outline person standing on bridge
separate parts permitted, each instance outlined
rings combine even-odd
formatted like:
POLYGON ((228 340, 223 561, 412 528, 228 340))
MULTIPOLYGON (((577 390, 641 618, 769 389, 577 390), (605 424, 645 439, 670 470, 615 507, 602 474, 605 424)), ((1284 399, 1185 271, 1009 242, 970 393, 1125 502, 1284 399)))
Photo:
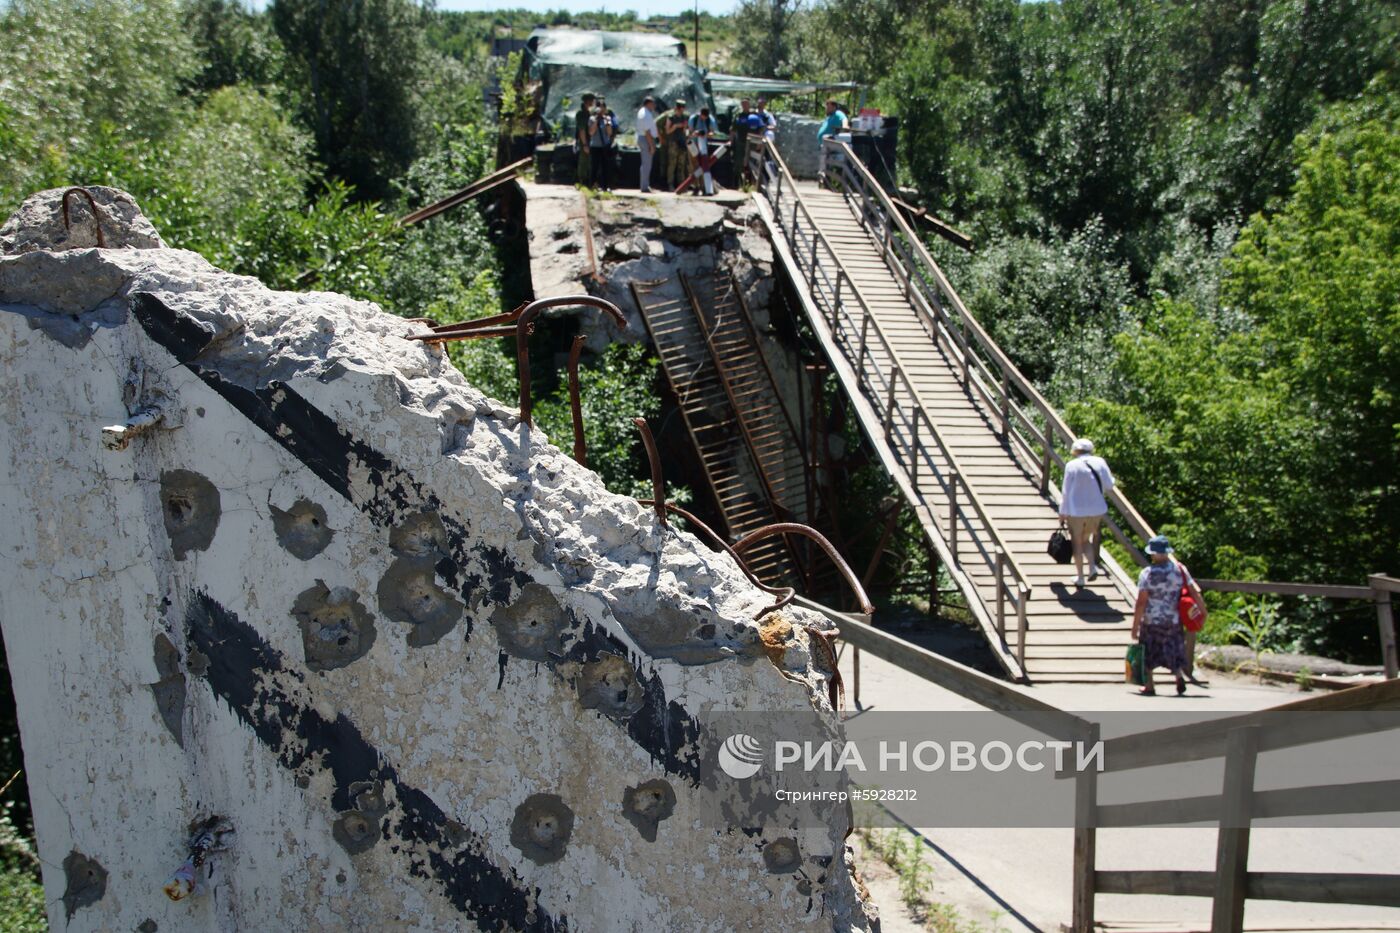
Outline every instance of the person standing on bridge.
POLYGON ((694 165, 693 172, 692 195, 712 196, 715 192, 711 170, 713 161, 711 150, 713 136, 718 132, 717 122, 711 115, 708 106, 702 106, 697 114, 691 117, 689 124, 690 138, 689 149, 694 165))
POLYGON ((1204 607, 1205 603, 1198 586, 1184 565, 1172 559, 1173 549, 1165 536, 1157 535, 1147 543, 1146 550, 1152 562, 1140 572, 1132 629, 1132 638, 1143 645, 1143 667, 1145 684, 1138 693, 1147 696, 1155 695, 1153 669, 1163 667, 1174 673, 1177 695, 1184 695, 1188 663, 1185 635, 1179 609, 1183 588, 1187 588, 1200 606, 1204 607))
POLYGON ((834 99, 829 99, 825 102, 826 112, 826 118, 820 126, 818 132, 819 161, 818 174, 818 183, 824 186, 826 178, 826 168, 827 152, 825 143, 828 138, 839 139, 842 134, 847 132, 849 124, 846 114, 839 109, 838 102, 834 99))
POLYGON ((597 191, 605 191, 611 189, 611 148, 613 137, 612 124, 603 102, 600 101, 590 119, 588 134, 591 168, 590 185, 597 191))
POLYGON ((641 107, 636 116, 636 127, 638 146, 640 154, 640 179, 639 188, 642 193, 650 193, 653 158, 659 144, 659 136, 655 113, 655 102, 653 96, 646 96, 641 107))
POLYGON ((589 137, 589 124, 593 114, 595 95, 591 92, 585 92, 582 96, 582 103, 574 118, 574 145, 577 156, 576 171, 576 183, 580 185, 588 185, 592 179, 589 137))
POLYGON ((690 173, 690 165, 687 147, 688 117, 686 113, 686 104, 684 100, 676 100, 673 111, 667 114, 663 127, 664 167, 665 187, 672 191, 678 188, 690 173))
POLYGON ((1107 512, 1107 496, 1114 486, 1114 479, 1104 458, 1093 455, 1094 444, 1086 438, 1078 438, 1072 444, 1072 459, 1066 463, 1059 514, 1061 523, 1067 527, 1072 543, 1077 576, 1075 582, 1077 588, 1085 585, 1084 563, 1087 557, 1089 565, 1088 580, 1094 580, 1099 574, 1100 525, 1107 512))

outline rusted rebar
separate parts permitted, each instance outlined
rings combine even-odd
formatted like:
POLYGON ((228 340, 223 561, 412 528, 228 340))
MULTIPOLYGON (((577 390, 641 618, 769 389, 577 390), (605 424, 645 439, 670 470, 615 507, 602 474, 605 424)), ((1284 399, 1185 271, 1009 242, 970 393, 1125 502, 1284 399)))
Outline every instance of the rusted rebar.
POLYGON ((519 384, 520 420, 528 426, 533 426, 531 415, 532 407, 530 388, 530 368, 527 337, 531 330, 535 318, 547 308, 576 305, 593 307, 610 314, 621 330, 626 331, 627 323, 625 316, 614 304, 604 299, 586 295, 578 295, 540 299, 529 303, 523 310, 516 321, 517 355, 519 384))
POLYGON ((425 342, 442 342, 461 339, 479 339, 496 336, 509 336, 515 333, 514 324, 529 305, 526 301, 511 311, 491 316, 444 324, 436 324, 429 319, 423 318, 407 319, 413 322, 428 323, 431 327, 432 333, 409 335, 407 339, 425 342))
POLYGON ((105 248, 105 241, 101 224, 101 214, 94 198, 90 191, 82 187, 72 187, 64 191, 61 201, 62 215, 65 230, 71 230, 69 199, 73 194, 81 194, 88 202, 93 216, 96 233, 97 248, 105 248))
POLYGON ((800 523, 777 523, 762 527, 748 534, 734 544, 734 550, 741 553, 758 541, 777 534, 800 534, 816 542, 826 554, 841 574, 857 598, 862 614, 873 615, 874 609, 863 587, 846 562, 827 538, 814 528, 800 523))
POLYGON ((641 434, 647 453, 651 469, 653 488, 653 505, 659 521, 663 527, 667 525, 664 479, 655 442, 649 426, 644 418, 637 417, 633 419, 641 434))
MULTIPOLYGON (((772 587, 762 582, 752 571, 739 553, 717 533, 706 524, 688 511, 672 503, 664 503, 664 508, 668 512, 679 516, 692 526, 704 532, 705 536, 734 560, 749 581, 757 588, 769 594, 782 597, 776 605, 764 608, 755 616, 755 620, 790 603, 795 596, 795 590, 790 587, 772 587)), ((640 499, 640 504, 650 506, 655 505, 656 500, 640 499)))
POLYGON ((831 673, 828 685, 829 699, 834 709, 839 710, 844 709, 845 704, 844 681, 839 669, 839 660, 833 641, 839 635, 838 631, 824 631, 813 625, 807 625, 805 628, 813 644, 820 645, 831 673))
POLYGON ((578 371, 581 351, 586 339, 586 335, 576 335, 573 341, 568 359, 568 370, 570 402, 574 436, 574 459, 582 466, 586 466, 586 444, 582 417, 578 371))

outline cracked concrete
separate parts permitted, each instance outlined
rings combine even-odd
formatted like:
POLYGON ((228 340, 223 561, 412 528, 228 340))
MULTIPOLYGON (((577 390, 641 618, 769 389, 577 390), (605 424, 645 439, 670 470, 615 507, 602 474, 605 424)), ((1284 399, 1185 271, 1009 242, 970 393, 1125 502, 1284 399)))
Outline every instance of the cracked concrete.
POLYGON ((845 864, 845 826, 747 833, 703 828, 708 788, 695 779, 700 716, 729 709, 829 711, 826 674, 808 665, 806 626, 830 627, 822 618, 790 608, 791 646, 770 662, 752 616, 769 601, 728 560, 618 495, 462 377, 436 348, 402 338, 420 327, 334 293, 279 294, 176 249, 42 249, 0 255, 0 458, 11 480, 0 491, 7 520, 0 541, 9 584, 0 590, 0 617, 14 681, 52 929, 390 929, 867 930, 867 915, 845 864), (124 390, 133 359, 161 377, 180 427, 139 436, 122 452, 103 449, 99 428, 125 417, 124 390), (160 885, 188 853, 190 823, 219 812, 237 832, 229 851, 215 854, 206 894, 168 902, 160 885), (410 598, 427 594, 455 603, 455 622, 429 641, 410 598), (298 511, 335 531, 293 551, 276 515, 298 511), (63 863, 73 853, 101 868, 74 881, 63 863), (69 340, 31 322, 62 316, 69 340), (170 716, 179 705, 183 747, 173 740, 170 716), (547 634, 526 635, 533 617, 547 634))

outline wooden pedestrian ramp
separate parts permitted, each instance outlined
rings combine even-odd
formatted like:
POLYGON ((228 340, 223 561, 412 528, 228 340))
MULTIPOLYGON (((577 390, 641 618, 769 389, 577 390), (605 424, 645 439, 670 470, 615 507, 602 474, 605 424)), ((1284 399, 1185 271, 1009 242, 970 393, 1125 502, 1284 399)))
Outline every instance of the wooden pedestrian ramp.
MULTIPOLYGON (((799 294, 805 313, 884 465, 901 490, 1009 674, 1034 681, 1112 681, 1123 677, 1123 655, 1130 638, 1134 580, 1104 552, 1105 573, 1081 589, 1073 585, 1074 570, 1054 563, 1044 549, 1058 522, 1056 481, 1074 435, 973 318, 883 190, 846 145, 828 142, 828 179, 837 191, 794 180, 778 155, 756 140, 749 153, 760 186, 755 198, 773 237, 776 253, 799 294)), ((1143 541, 1152 533, 1128 501, 1114 489, 1105 528, 1140 560, 1142 555, 1124 527, 1143 541)))

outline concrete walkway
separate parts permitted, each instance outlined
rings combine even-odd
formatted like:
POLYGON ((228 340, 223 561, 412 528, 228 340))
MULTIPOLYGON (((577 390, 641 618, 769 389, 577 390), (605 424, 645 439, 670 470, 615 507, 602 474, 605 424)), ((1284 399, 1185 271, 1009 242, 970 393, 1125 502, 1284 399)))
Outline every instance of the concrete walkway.
MULTIPOLYGON (((989 931, 1057 933, 1070 917, 1072 829, 974 829, 913 826, 922 839, 935 876, 935 901, 952 905, 965 918, 989 931)), ((1252 833, 1250 869, 1260 871, 1394 872, 1400 861, 1400 829, 1309 829, 1257 828, 1252 833)), ((1212 828, 1100 830, 1097 865, 1101 869, 1213 870, 1217 831, 1212 828)), ((1245 910, 1246 931, 1344 930, 1349 931, 1400 931, 1400 909, 1262 901, 1250 901, 1245 910)), ((1099 895, 1096 914, 1105 930, 1170 932, 1209 930, 1210 902, 1201 898, 1099 895)), ((981 709, 975 704, 865 653, 861 658, 861 701, 866 710, 943 712, 981 709)), ((1128 684, 1056 684, 1034 687, 1034 694, 1071 712, 1183 708, 1183 704, 1159 671, 1158 689, 1167 691, 1155 698, 1137 697, 1128 684)), ((1209 682, 1208 688, 1190 688, 1193 711, 1248 711, 1274 706, 1298 697, 1297 690, 1207 671, 1197 672, 1209 682)), ((851 650, 846 645, 840 660, 848 691, 852 683, 851 650)))

